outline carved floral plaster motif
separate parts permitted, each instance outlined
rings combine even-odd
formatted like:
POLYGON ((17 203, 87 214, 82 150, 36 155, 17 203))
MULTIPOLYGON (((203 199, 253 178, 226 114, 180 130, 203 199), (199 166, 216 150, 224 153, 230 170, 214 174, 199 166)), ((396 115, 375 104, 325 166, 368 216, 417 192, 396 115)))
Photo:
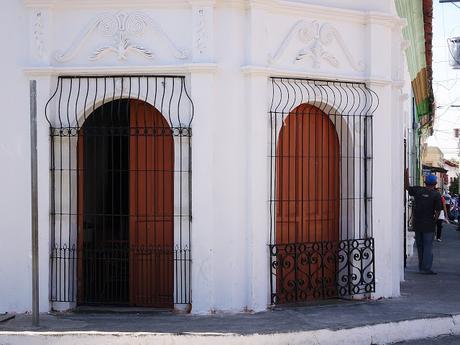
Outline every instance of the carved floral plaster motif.
POLYGON ((187 52, 177 48, 170 38, 152 18, 145 14, 138 12, 126 13, 128 12, 118 12, 114 14, 105 14, 96 18, 91 22, 83 35, 65 52, 59 52, 55 55, 55 59, 60 62, 66 62, 71 60, 78 55, 79 52, 89 38, 96 32, 103 37, 110 37, 113 43, 108 45, 104 45, 95 50, 88 59, 91 60, 97 60, 110 53, 115 54, 119 60, 126 60, 131 52, 136 53, 147 59, 153 59, 155 56, 152 50, 135 43, 133 38, 142 36, 146 33, 147 29, 153 30, 161 36, 166 42, 170 48, 174 56, 179 59, 184 59, 188 57, 187 52))
POLYGON ((207 26, 206 19, 206 13, 204 8, 199 8, 197 11, 197 15, 198 17, 196 27, 196 41, 195 43, 199 53, 203 54, 207 47, 207 41, 206 24, 207 26))
POLYGON ((305 20, 301 20, 295 23, 272 58, 270 63, 274 63, 279 60, 295 38, 304 46, 299 50, 294 58, 294 63, 303 60, 307 58, 311 59, 313 68, 319 68, 324 61, 335 67, 339 67, 340 63, 329 47, 335 40, 352 68, 357 71, 362 71, 366 68, 362 61, 356 62, 339 32, 335 27, 328 23, 320 23, 316 21, 310 22, 305 20))
POLYGON ((44 15, 42 11, 36 11, 34 17, 33 31, 33 35, 35 42, 37 56, 44 59, 45 53, 44 32, 44 28, 43 19, 44 15))

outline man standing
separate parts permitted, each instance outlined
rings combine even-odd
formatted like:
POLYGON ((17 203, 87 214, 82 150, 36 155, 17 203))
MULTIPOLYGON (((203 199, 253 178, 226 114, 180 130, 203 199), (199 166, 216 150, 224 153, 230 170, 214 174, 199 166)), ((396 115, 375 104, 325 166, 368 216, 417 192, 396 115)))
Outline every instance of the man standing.
POLYGON ((437 220, 442 209, 440 193, 435 190, 438 178, 434 175, 430 174, 425 177, 425 187, 416 186, 408 187, 408 176, 406 172, 405 186, 410 195, 414 197, 413 223, 417 248, 420 274, 436 274, 432 269, 433 256, 432 251, 434 236, 437 220))

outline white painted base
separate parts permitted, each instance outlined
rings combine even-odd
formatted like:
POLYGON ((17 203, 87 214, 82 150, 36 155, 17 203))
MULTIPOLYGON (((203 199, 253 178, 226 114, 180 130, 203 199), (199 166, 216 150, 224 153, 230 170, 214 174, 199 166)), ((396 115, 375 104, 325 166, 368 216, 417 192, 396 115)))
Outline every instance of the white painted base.
POLYGON ((75 302, 53 302, 51 305, 51 307, 53 311, 62 312, 71 310, 77 307, 75 302))
POLYGON ((271 334, 256 334, 244 336, 230 333, 191 333, 184 335, 157 333, 133 332, 0 332, 0 344, 17 345, 55 345, 60 344, 73 345, 82 344, 89 345, 110 344, 114 345, 129 344, 133 345, 150 344, 160 344, 191 345, 195 344, 204 345, 228 345, 232 344, 245 345, 260 344, 273 345, 349 345, 390 344, 395 342, 436 337, 443 335, 460 335, 460 315, 440 318, 413 320, 338 330, 334 331, 327 329, 313 331, 271 334))
POLYGON ((174 307, 174 312, 178 314, 185 314, 190 313, 192 309, 192 305, 190 304, 175 304, 174 307))

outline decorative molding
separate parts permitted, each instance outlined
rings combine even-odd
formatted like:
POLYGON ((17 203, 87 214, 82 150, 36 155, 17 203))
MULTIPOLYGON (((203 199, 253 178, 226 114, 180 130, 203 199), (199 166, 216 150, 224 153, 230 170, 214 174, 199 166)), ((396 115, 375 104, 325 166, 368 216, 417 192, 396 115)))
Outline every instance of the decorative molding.
POLYGON ((371 11, 366 12, 366 16, 365 23, 366 24, 376 25, 374 24, 385 26, 391 28, 396 28, 401 29, 407 26, 407 20, 396 15, 390 15, 386 13, 371 11))
POLYGON ((207 26, 206 19, 206 9, 202 7, 197 9, 197 15, 196 34, 196 38, 195 45, 200 55, 203 54, 207 47, 207 37, 206 26, 207 26))
POLYGON ((33 36, 35 41, 36 51, 38 57, 43 58, 45 57, 45 53, 44 32, 44 26, 43 21, 44 13, 39 10, 35 12, 34 17, 33 32, 33 36))
POLYGON ((188 0, 130 0, 81 0, 77 1, 73 0, 23 0, 25 6, 34 8, 39 7, 47 7, 51 9, 62 9, 85 8, 89 9, 104 8, 124 8, 128 5, 133 8, 188 8, 188 0))
MULTIPOLYGON (((339 18, 343 21, 352 22, 363 24, 372 23, 378 21, 383 25, 391 27, 397 25, 404 26, 404 21, 396 15, 387 12, 351 10, 338 7, 325 6, 286 0, 154 0, 129 0, 129 6, 132 8, 190 8, 190 6, 217 6, 225 8, 235 8, 244 10, 250 8, 262 8, 278 15, 306 15, 323 20, 333 20, 339 18)), ((73 0, 23 0, 25 6, 34 8, 43 7, 64 9, 85 8, 98 9, 110 7, 111 8, 126 8, 127 0, 81 0, 77 1, 73 0)))
POLYGON ((103 46, 94 51, 88 60, 96 60, 102 58, 105 54, 114 53, 121 60, 126 60, 128 53, 134 52, 148 59, 154 58, 154 53, 149 49, 132 42, 132 37, 143 36, 149 27, 161 36, 167 43, 175 57, 179 59, 185 59, 189 56, 186 51, 178 49, 169 37, 153 19, 147 15, 139 12, 128 13, 123 11, 112 14, 103 14, 92 21, 81 37, 77 39, 73 45, 65 52, 56 52, 55 59, 60 62, 66 62, 72 60, 79 52, 89 38, 97 31, 102 36, 113 38, 114 44, 103 46))
POLYGON ((247 76, 258 76, 296 78, 308 78, 321 80, 351 82, 360 82, 369 83, 369 85, 380 86, 385 87, 393 84, 397 85, 401 84, 399 80, 394 80, 382 77, 383 76, 361 76, 332 73, 314 72, 309 71, 307 75, 302 71, 297 70, 283 69, 271 67, 254 65, 241 66, 241 72, 247 76))
POLYGON ((400 100, 404 102, 405 101, 409 99, 410 97, 411 96, 407 93, 401 93, 400 98, 400 100))
POLYGON ((340 33, 335 27, 328 23, 320 23, 316 21, 311 22, 304 20, 298 20, 293 26, 277 50, 270 62, 275 63, 281 57, 295 37, 305 46, 298 51, 294 59, 294 63, 307 58, 311 58, 314 68, 319 68, 324 60, 334 67, 340 67, 340 62, 331 52, 327 50, 327 46, 336 41, 353 69, 361 72, 365 70, 365 64, 361 61, 356 62, 345 43, 340 33))
POLYGON ((213 74, 217 72, 218 68, 217 64, 211 63, 191 63, 189 64, 165 65, 133 66, 94 66, 90 67, 86 66, 82 67, 54 67, 32 66, 23 69, 24 74, 31 76, 72 76, 101 75, 114 76, 137 75, 146 75, 150 74, 161 75, 169 75, 173 74, 184 75, 191 73, 202 74, 213 74))

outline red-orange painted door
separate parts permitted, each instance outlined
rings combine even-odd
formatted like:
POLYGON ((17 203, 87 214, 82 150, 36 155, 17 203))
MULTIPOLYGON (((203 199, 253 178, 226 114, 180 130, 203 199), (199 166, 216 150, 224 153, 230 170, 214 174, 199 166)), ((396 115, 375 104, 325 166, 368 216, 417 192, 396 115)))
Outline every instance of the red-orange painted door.
POLYGON ((130 304, 138 306, 161 307, 169 308, 173 306, 174 242, 174 142, 170 126, 160 112, 150 105, 142 101, 130 100, 130 139, 129 158, 130 170, 129 174, 130 218, 130 272, 129 276, 130 304))
POLYGON ((334 125, 326 114, 316 107, 308 104, 302 104, 292 111, 286 118, 280 131, 277 147, 276 174, 276 195, 277 199, 276 216, 276 244, 294 244, 294 246, 281 246, 280 258, 282 263, 277 269, 277 293, 280 298, 279 302, 302 301, 330 297, 334 294, 337 267, 336 256, 339 237, 339 200, 340 196, 339 147, 338 137, 334 125))

